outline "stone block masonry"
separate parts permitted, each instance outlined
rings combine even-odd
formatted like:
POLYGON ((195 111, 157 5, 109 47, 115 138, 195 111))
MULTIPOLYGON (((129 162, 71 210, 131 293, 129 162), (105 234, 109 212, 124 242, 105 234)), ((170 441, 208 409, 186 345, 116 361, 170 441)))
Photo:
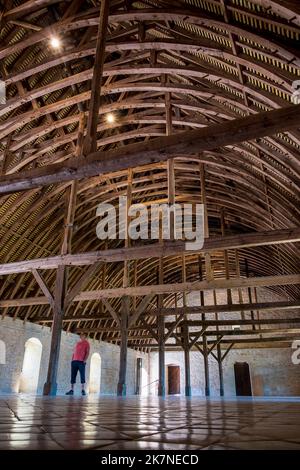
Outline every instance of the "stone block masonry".
MULTIPOLYGON (((293 364, 291 359, 292 349, 288 348, 258 348, 254 349, 235 349, 231 350, 224 360, 223 365, 225 397, 236 396, 234 370, 234 362, 246 362, 249 364, 252 388, 252 392, 254 396, 300 396, 300 365, 293 364)), ((203 358, 200 352, 194 351, 190 352, 192 396, 204 396, 205 392, 204 371, 203 358)), ((185 390, 184 363, 184 355, 182 351, 166 352, 166 392, 168 395, 168 365, 176 365, 180 367, 180 395, 184 395, 185 390)), ((209 356, 210 384, 211 396, 215 397, 220 396, 219 391, 219 386, 218 365, 216 361, 213 357, 209 356)), ((151 372, 150 381, 152 384, 150 391, 151 396, 157 394, 156 386, 158 377, 158 353, 152 353, 150 370, 151 372)))
MULTIPOLYGON (((37 393, 42 394, 43 386, 45 382, 47 373, 50 348, 51 332, 49 327, 42 326, 28 322, 25 323, 19 319, 14 320, 10 317, 6 317, 0 321, 0 341, 3 341, 5 345, 5 364, 0 363, 0 392, 5 393, 17 393, 19 390, 26 343, 29 339, 34 338, 40 341, 42 349, 37 388, 37 393)), ((119 346, 93 340, 89 340, 91 348, 86 371, 86 380, 88 385, 90 373, 90 364, 93 353, 98 353, 101 358, 100 394, 105 395, 115 395, 117 387, 119 368, 119 355, 120 351, 119 346)), ((70 387, 70 368, 72 353, 75 345, 79 338, 76 334, 63 332, 62 335, 58 376, 58 394, 64 394, 70 387)), ((137 358, 141 356, 143 368, 146 373, 146 378, 144 372, 144 380, 148 381, 148 355, 129 349, 128 354, 127 379, 127 392, 129 396, 135 393, 136 381, 136 370, 137 358)), ((80 392, 79 377, 78 375, 76 392, 80 392)))

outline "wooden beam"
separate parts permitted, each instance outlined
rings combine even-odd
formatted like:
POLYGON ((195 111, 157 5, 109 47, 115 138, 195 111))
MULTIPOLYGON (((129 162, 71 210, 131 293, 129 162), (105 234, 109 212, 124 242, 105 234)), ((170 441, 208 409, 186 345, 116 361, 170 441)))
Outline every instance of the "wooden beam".
MULTIPOLYGON (((161 256, 169 256, 179 254, 185 252, 185 243, 180 240, 175 241, 167 241, 161 244, 157 243, 147 245, 124 248, 109 249, 98 251, 75 254, 70 254, 30 260, 17 261, 12 263, 0 264, 0 275, 29 272, 33 269, 56 269, 59 265, 82 266, 92 264, 98 261, 109 262, 115 262, 133 259, 157 258, 161 256)), ((200 252, 210 252, 227 249, 236 249, 299 242, 300 240, 300 227, 270 231, 257 232, 205 239, 204 246, 200 252)))
POLYGON ((106 308, 110 314, 117 324, 118 325, 122 324, 118 314, 111 305, 105 298, 103 298, 101 299, 103 304, 106 308))
POLYGON ((94 264, 89 266, 89 267, 85 273, 81 276, 75 285, 68 293, 65 300, 65 305, 64 307, 65 311, 66 311, 75 297, 80 293, 81 289, 85 286, 88 281, 95 273, 99 268, 100 267, 100 263, 96 263, 94 264))
POLYGON ((231 145, 241 142, 291 130, 300 126, 300 104, 257 114, 211 126, 198 130, 186 131, 140 143, 127 145, 108 152, 101 151, 90 154, 86 157, 72 158, 65 162, 54 164, 17 174, 8 175, 0 178, 0 190, 2 194, 26 190, 36 187, 98 175, 113 171, 117 171, 166 160, 175 154, 184 153, 188 155, 207 150, 212 150, 222 146, 231 145))
POLYGON ((140 316, 145 310, 155 296, 155 294, 149 294, 151 295, 147 295, 140 303, 138 307, 134 313, 130 316, 129 317, 129 326, 133 326, 139 318, 140 316))
MULTIPOLYGON (((295 285, 300 284, 300 274, 293 274, 289 275, 270 276, 233 279, 215 279, 211 281, 200 281, 172 284, 145 285, 137 287, 117 288, 88 291, 81 292, 74 299, 75 302, 96 300, 114 298, 126 296, 145 296, 151 294, 163 294, 179 292, 186 292, 245 287, 249 286, 254 287, 267 287, 274 286, 295 285)), ((0 300, 0 308, 31 305, 44 305, 49 303, 47 297, 31 297, 33 298, 14 299, 0 300)))
POLYGON ((33 268, 32 273, 41 289, 44 294, 48 300, 49 303, 52 308, 54 307, 54 301, 53 297, 44 280, 42 276, 37 270, 34 269, 33 268))

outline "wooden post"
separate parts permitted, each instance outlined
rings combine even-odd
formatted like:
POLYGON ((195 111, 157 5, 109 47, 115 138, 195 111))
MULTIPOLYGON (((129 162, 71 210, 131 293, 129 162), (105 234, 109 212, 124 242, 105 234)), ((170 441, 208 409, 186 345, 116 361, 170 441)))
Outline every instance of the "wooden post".
MULTIPOLYGON (((191 391, 190 368, 190 359, 189 336, 189 327, 188 329, 186 310, 184 315, 185 319, 183 326, 183 347, 184 351, 185 371, 185 396, 191 396, 191 391)), ((183 253, 182 258, 182 282, 186 282, 186 271, 185 256, 183 253)), ((183 308, 186 309, 187 305, 187 301, 186 292, 183 292, 183 308)))
MULTIPOLYGON (((230 279, 229 260, 228 254, 228 250, 224 250, 224 255, 225 273, 226 279, 230 279)), ((221 233, 224 238, 225 235, 225 216, 223 208, 221 211, 221 233)), ((231 289, 227 289, 227 302, 228 304, 232 304, 232 296, 231 289)))
POLYGON ((66 283, 65 266, 59 266, 57 272, 54 299, 54 303, 53 320, 51 341, 49 362, 48 366, 47 379, 43 389, 43 395, 56 395, 57 387, 57 376, 58 366, 60 347, 62 327, 63 315, 64 311, 63 310, 64 299, 66 290, 66 283))
MULTIPOLYGON (((67 288, 67 281, 68 267, 60 264, 57 269, 57 273, 54 297, 53 318, 51 342, 47 378, 46 382, 43 389, 43 395, 56 395, 57 387, 57 376, 61 338, 61 334, 63 325, 64 306, 67 288)), ((77 192, 77 181, 73 181, 66 191, 66 198, 67 208, 64 221, 64 227, 61 248, 61 256, 71 252, 71 245, 75 215, 77 192)), ((79 122, 78 137, 76 151, 76 155, 79 156, 82 150, 84 129, 85 121, 83 113, 79 122)))
POLYGON ((191 385, 190 364, 190 359, 189 338, 189 333, 188 324, 184 321, 183 328, 183 340, 184 350, 185 372, 185 396, 190 396, 192 395, 191 390, 191 385))
MULTIPOLYGON (((158 294, 158 306, 159 312, 157 320, 158 322, 158 338, 159 360, 159 371, 158 392, 158 396, 165 396, 165 323, 164 314, 162 313, 163 303, 163 296, 158 294)), ((163 282, 163 259, 164 258, 160 257, 159 262, 159 282, 163 282)))
MULTIPOLYGON (((245 257, 245 269, 246 277, 249 278, 249 270, 248 261, 245 257)), ((249 303, 252 303, 252 298, 251 287, 248 287, 247 289, 248 291, 249 303)), ((250 312, 251 320, 254 320, 254 312, 252 309, 250 312)), ((252 330, 256 330, 254 322, 252 328, 254 329, 252 330)))
POLYGON ((208 355, 207 338, 205 334, 203 336, 203 354, 204 364, 205 384, 205 396, 210 396, 210 386, 209 381, 210 383, 209 374, 209 370, 208 355))
POLYGON ((142 358, 137 358, 137 362, 136 377, 136 390, 135 394, 138 395, 142 394, 141 393, 141 382, 142 364, 142 358))
MULTIPOLYGON (((209 239, 209 230, 208 215, 206 195, 205 174, 205 167, 202 162, 199 167, 200 171, 201 197, 201 201, 204 206, 204 237, 209 239)), ((204 363, 205 385, 205 396, 210 396, 209 373, 208 351, 207 344, 207 338, 205 334, 203 336, 203 357, 204 363)), ((211 258, 211 253, 204 253, 205 265, 205 272, 206 280, 210 281, 213 277, 212 273, 211 258)), ((200 299, 201 305, 204 305, 205 301, 204 293, 200 292, 200 299)), ((200 262, 200 273, 201 281, 203 277, 202 270, 202 265, 200 262)), ((205 314, 201 314, 202 321, 205 321, 205 314)))
POLYGON ((224 396, 224 379, 223 375, 222 358, 221 345, 219 344, 217 344, 217 357, 219 374, 220 390, 220 396, 224 396))
POLYGON ((121 323, 120 321, 121 333, 120 354, 120 358, 119 379, 117 389, 117 396, 126 396, 126 381, 127 359, 127 351, 128 329, 129 305, 130 301, 128 296, 122 298, 121 323))
MULTIPOLYGON (((236 274, 236 278, 239 279, 240 277, 240 268, 239 253, 237 249, 235 251, 235 256, 236 274)), ((239 302, 241 304, 243 304, 243 298, 242 289, 240 288, 238 288, 238 292, 239 302)), ((241 319, 244 320, 245 320, 245 314, 243 310, 241 310, 241 319)))
MULTIPOLYGON (((220 396, 224 396, 224 385, 223 376, 222 357, 221 346, 219 342, 217 345, 217 354, 218 370, 219 374, 220 390, 220 396)), ((216 290, 213 290, 213 294, 214 304, 216 307, 217 303, 217 299, 216 290)), ((217 312, 215 312, 215 320, 218 321, 219 317, 217 312)), ((217 323, 216 330, 219 331, 219 327, 217 323)))
POLYGON ((105 50, 109 9, 109 0, 102 0, 101 2, 99 20, 95 59, 91 90, 91 94, 86 136, 84 144, 84 154, 86 155, 97 150, 97 128, 99 112, 101 91, 101 83, 103 75, 103 68, 105 56, 105 50))
MULTIPOLYGON (((122 301, 120 325, 120 334, 121 336, 120 351, 119 380, 117 388, 117 396, 126 396, 126 381, 127 359, 128 326, 129 317, 130 309, 130 296, 126 296, 122 297, 122 301)), ((132 192, 133 172, 131 168, 128 171, 127 200, 126 215, 126 221, 124 229, 125 231, 125 248, 128 248, 130 245, 130 241, 128 237, 128 226, 130 219, 128 215, 128 211, 132 201, 132 192)), ((130 263, 129 259, 124 261, 123 276, 123 287, 128 287, 130 284, 129 271, 130 263)))

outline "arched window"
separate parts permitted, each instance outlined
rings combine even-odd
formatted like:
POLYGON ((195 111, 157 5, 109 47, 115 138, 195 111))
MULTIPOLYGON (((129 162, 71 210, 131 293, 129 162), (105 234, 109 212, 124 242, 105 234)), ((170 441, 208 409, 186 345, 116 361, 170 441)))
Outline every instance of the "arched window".
POLYGON ((100 393, 101 370, 101 357, 99 353, 93 353, 91 357, 90 367, 89 388, 89 393, 92 394, 96 394, 100 393))
POLYGON ((0 340, 0 364, 6 364, 6 349, 4 341, 0 340))
POLYGON ((36 338, 30 338, 25 345, 25 350, 22 370, 20 378, 19 392, 26 393, 36 393, 38 385, 40 365, 42 352, 42 343, 36 338))

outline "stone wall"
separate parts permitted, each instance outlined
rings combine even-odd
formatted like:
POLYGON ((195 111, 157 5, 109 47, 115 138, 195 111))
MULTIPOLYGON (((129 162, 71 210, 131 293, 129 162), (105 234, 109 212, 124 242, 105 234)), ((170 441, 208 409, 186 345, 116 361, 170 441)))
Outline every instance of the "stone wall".
MULTIPOLYGON (((249 363, 253 395, 260 396, 300 396, 300 365, 294 365, 291 360, 293 350, 288 348, 257 349, 248 350, 241 349, 231 350, 223 361, 224 385, 225 396, 236 396, 235 388, 234 367, 234 362, 245 362, 249 363)), ((192 351, 190 354, 192 395, 196 395, 205 396, 205 391, 203 358, 200 352, 192 351)), ((166 393, 168 392, 167 375, 167 365, 180 365, 180 394, 184 396, 185 388, 184 365, 184 353, 179 352, 167 352, 165 361, 166 367, 166 393)), ((219 384, 218 365, 214 358, 210 356, 209 363, 211 396, 219 396, 219 384)), ((151 385, 150 394, 157 394, 158 364, 158 353, 151 353, 150 379, 151 385)))
MULTIPOLYGON (((19 388, 26 342, 31 338, 35 338, 41 342, 42 350, 37 393, 41 394, 46 378, 50 347, 51 334, 49 328, 38 325, 28 322, 24 323, 20 320, 14 320, 6 316, 0 323, 0 338, 5 344, 5 364, 0 364, 0 392, 15 393, 19 391, 19 388)), ((115 394, 117 386, 119 369, 119 347, 108 343, 90 340, 91 351, 87 366, 86 374, 88 383, 90 364, 92 353, 99 353, 101 357, 101 371, 100 394, 115 394)), ((70 388, 70 366, 73 349, 78 339, 77 335, 63 332, 62 336, 58 376, 58 394, 63 393, 70 388)), ((129 349, 128 352, 127 383, 127 394, 135 394, 136 378, 136 365, 138 356, 143 358, 143 366, 148 375, 148 355, 139 353, 129 349)), ((77 392, 79 392, 79 377, 77 377, 77 392)), ((149 380, 147 376, 145 380, 149 380)))
MULTIPOLYGON (((278 396, 300 396, 300 365, 293 365, 291 358, 293 350, 289 348, 275 348, 269 349, 258 348, 254 349, 232 349, 223 361, 224 387, 226 396, 235 396, 234 362, 248 362, 250 369, 253 395, 278 396)), ((193 350, 190 354, 191 372, 192 395, 205 395, 203 356, 198 352, 193 350)), ((182 351, 178 352, 167 352, 165 361, 166 367, 166 392, 168 378, 167 365, 180 365, 180 387, 181 395, 184 395, 185 389, 184 364, 184 355, 182 351)), ((284 296, 280 296, 266 288, 258 288, 255 294, 252 288, 252 301, 265 302, 271 302, 287 300, 284 296)), ((219 378, 217 361, 209 355, 210 387, 212 396, 219 396, 219 378)), ((157 394, 158 364, 158 353, 152 353, 150 370, 151 394, 157 394)), ((294 310, 284 310, 286 311, 261 312, 259 318, 292 318, 299 317, 299 313, 294 310)), ((199 306, 199 292, 191 292, 187 297, 187 306, 199 306)), ((227 304, 227 292, 219 288, 216 292, 217 304, 227 304)), ((241 320, 241 312, 228 314, 224 312, 217 317, 222 320, 231 319, 241 320)), ((214 305, 214 300, 212 291, 205 291, 205 305, 214 305)), ((232 288, 232 295, 233 303, 239 303, 238 290, 232 288)), ((248 289, 241 289, 244 304, 249 302, 248 289)), ((202 315, 192 314, 187 317, 191 320, 200 320, 202 315)), ((215 313, 206 314, 206 319, 215 320, 215 313)), ((251 318, 250 312, 245 312, 243 316, 247 319, 251 318)), ((199 330, 199 327, 193 328, 189 331, 199 330)), ((183 305, 181 300, 178 305, 183 305)), ((257 311, 254 316, 257 318, 257 311)), ((264 325, 264 329, 269 327, 264 325)), ((249 329, 249 327, 240 327, 244 328, 249 329)))

